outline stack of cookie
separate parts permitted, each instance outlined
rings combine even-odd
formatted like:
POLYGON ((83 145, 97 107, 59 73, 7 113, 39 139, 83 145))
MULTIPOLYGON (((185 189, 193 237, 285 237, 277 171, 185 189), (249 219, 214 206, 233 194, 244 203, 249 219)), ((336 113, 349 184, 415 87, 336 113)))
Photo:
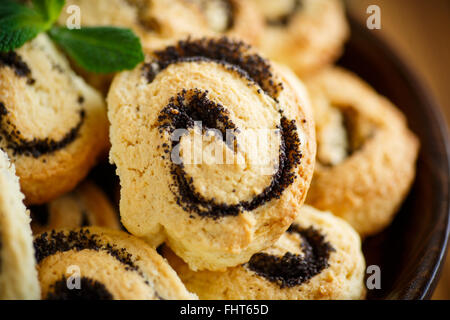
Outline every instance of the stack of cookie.
MULTIPOLYGON (((78 5, 82 13, 82 25, 113 25, 131 28, 141 39, 147 59, 134 69, 114 75, 101 75, 84 72, 67 60, 44 34, 15 51, 0 55, 0 299, 361 299, 365 297, 365 260, 361 250, 361 238, 378 233, 389 225, 413 182, 419 141, 408 128, 404 116, 391 103, 350 72, 333 66, 349 33, 343 6, 339 0, 96 0, 68 0, 66 5, 78 5), (108 156, 120 180, 120 203, 117 207, 99 186, 85 178, 93 167, 108 156)), ((62 14, 60 24, 68 18, 62 14)))

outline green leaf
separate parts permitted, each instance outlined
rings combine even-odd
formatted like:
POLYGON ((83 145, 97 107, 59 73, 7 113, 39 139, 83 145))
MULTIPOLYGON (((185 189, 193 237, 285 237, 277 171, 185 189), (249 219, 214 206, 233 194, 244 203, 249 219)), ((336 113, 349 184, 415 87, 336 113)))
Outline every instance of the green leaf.
POLYGON ((50 28, 57 20, 65 4, 65 0, 33 0, 33 8, 34 8, 44 17, 48 24, 48 28, 50 28))
POLYGON ((0 0, 0 52, 10 51, 20 47, 26 42, 37 36, 40 32, 45 31, 48 26, 44 18, 36 11, 10 0, 0 0))
POLYGON ((23 7, 16 2, 11 0, 6 0, 1 2, 0 3, 0 19, 8 16, 9 15, 22 8, 23 7))
POLYGON ((71 30, 61 27, 53 27, 49 33, 53 40, 61 46, 67 53, 72 58, 83 68, 88 71, 98 73, 109 73, 128 69, 132 69, 138 64, 144 60, 144 56, 139 38, 130 30, 116 27, 85 27, 81 29, 75 29, 71 30))

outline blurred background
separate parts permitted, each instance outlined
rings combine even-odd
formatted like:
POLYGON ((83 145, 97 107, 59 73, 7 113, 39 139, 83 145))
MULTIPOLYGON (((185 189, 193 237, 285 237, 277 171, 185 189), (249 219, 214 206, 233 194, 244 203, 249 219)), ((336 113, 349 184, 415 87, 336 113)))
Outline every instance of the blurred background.
MULTIPOLYGON (((422 80, 422 82, 429 90, 443 110, 448 124, 450 124, 450 0, 346 0, 349 13, 365 25, 368 15, 366 11, 369 5, 378 5, 381 10, 381 29, 371 31, 389 43, 403 60, 411 67, 422 80)), ((441 279, 432 299, 450 299, 450 255, 448 255, 446 264, 443 270, 441 279)))

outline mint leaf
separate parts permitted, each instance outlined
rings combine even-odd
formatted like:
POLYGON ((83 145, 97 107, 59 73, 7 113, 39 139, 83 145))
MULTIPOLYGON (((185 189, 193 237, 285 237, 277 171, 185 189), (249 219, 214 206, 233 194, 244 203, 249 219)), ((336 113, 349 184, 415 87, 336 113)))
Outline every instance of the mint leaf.
POLYGON ((0 18, 2 18, 6 17, 11 14, 13 14, 17 11, 23 9, 23 6, 16 2, 17 1, 9 0, 2 0, 4 1, 0 2, 0 18))
POLYGON ((10 51, 20 47, 26 42, 37 36, 40 32, 44 31, 49 27, 43 17, 36 11, 10 0, 0 0, 0 52, 10 51))
POLYGON ((144 56, 139 38, 130 30, 116 27, 85 27, 81 29, 75 29, 71 30, 61 27, 53 27, 49 33, 53 40, 60 45, 72 59, 73 59, 83 68, 88 71, 98 73, 109 73, 128 69, 132 69, 138 64, 144 60, 144 56))
POLYGON ((58 18, 66 0, 32 0, 33 7, 28 7, 11 0, 0 0, 0 52, 13 50, 20 47, 26 42, 34 38, 41 32, 48 31, 53 40, 59 44, 79 65, 88 71, 100 73, 109 73, 129 69, 133 69, 136 65, 144 60, 144 56, 139 38, 131 30, 114 27, 89 27, 71 30, 61 27, 52 27, 58 18))
POLYGON ((33 8, 38 11, 44 17, 48 24, 48 29, 56 22, 65 4, 65 0, 33 0, 33 8))

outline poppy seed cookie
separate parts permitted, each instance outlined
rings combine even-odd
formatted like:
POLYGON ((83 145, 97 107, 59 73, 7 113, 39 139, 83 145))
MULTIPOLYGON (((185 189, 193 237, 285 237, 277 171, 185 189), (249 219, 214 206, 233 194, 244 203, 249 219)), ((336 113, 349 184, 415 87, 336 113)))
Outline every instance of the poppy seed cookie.
POLYGON ((341 0, 252 0, 264 16, 266 21, 264 31, 260 46, 261 50, 272 59, 286 64, 302 77, 312 74, 337 59, 343 50, 343 45, 349 34, 349 29, 345 14, 344 6, 341 0))
POLYGON ((246 41, 254 45, 258 45, 264 33, 264 20, 262 15, 252 2, 247 0, 189 0, 191 1, 199 6, 207 20, 209 29, 214 32, 231 37, 235 37, 246 41))
POLYGON ((128 231, 156 245, 166 237, 169 246, 193 268, 219 270, 245 262, 255 253, 273 244, 291 224, 306 195, 313 172, 316 146, 313 121, 306 92, 301 83, 287 68, 273 65, 258 54, 245 43, 224 38, 184 39, 154 52, 148 56, 146 63, 129 72, 123 72, 115 78, 108 97, 108 102, 112 148, 110 155, 121 181, 121 220, 128 231))
POLYGON ((160 255, 143 241, 124 232, 96 227, 69 230, 71 229, 46 232, 36 237, 34 243, 38 265, 39 278, 42 289, 42 298, 53 300, 68 300, 72 299, 89 300, 173 300, 196 299, 196 296, 188 292, 176 274, 160 255))
POLYGON ((33 242, 31 231, 29 214, 26 209, 23 203, 23 195, 20 191, 19 181, 15 173, 14 165, 10 163, 7 156, 4 152, 0 151, 0 300, 7 300, 40 299, 40 289, 37 274, 35 267, 36 263, 34 255, 33 242))
POLYGON ((301 208, 298 216, 291 227, 287 231, 273 246, 252 256, 248 263, 233 268, 229 268, 224 272, 201 271, 197 272, 190 270, 186 264, 165 246, 163 250, 164 255, 179 275, 189 290, 198 294, 200 299, 251 300, 332 300, 364 299, 366 290, 364 285, 365 263, 364 257, 361 251, 361 241, 357 233, 343 220, 334 216, 328 212, 322 212, 306 205, 301 208))
POLYGON ((74 228, 92 226, 96 226, 119 230, 120 228, 119 215, 108 198, 100 188, 90 181, 86 181, 72 191, 48 203, 42 205, 30 207, 32 221, 31 226, 34 234, 36 234, 55 229, 68 228, 74 228))
POLYGON ((404 115, 389 101, 380 95, 364 81, 352 73, 340 68, 328 68, 307 81, 315 115, 317 131, 318 155, 314 176, 307 198, 308 203, 322 210, 328 210, 350 223, 363 237, 378 233, 390 224, 409 190, 414 179, 419 146, 418 138, 409 129, 404 115))
POLYGON ((21 188, 27 204, 41 204, 47 202, 72 189, 84 178, 99 156, 104 156, 108 146, 108 124, 104 102, 99 93, 90 87, 70 69, 68 62, 46 35, 42 34, 16 51, 0 54, 0 148, 6 152, 15 165, 17 174, 20 178, 21 188))

